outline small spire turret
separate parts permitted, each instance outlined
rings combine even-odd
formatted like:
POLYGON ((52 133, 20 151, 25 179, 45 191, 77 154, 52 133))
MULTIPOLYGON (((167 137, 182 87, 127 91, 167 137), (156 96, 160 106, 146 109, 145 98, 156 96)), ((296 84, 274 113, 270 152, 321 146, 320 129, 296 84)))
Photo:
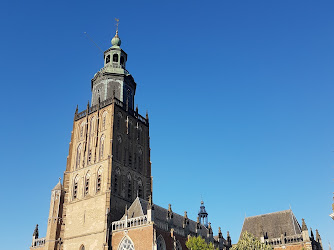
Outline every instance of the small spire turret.
POLYGON ((205 226, 206 227, 208 227, 208 213, 206 211, 203 200, 202 199, 200 209, 198 215, 200 219, 201 224, 205 226))

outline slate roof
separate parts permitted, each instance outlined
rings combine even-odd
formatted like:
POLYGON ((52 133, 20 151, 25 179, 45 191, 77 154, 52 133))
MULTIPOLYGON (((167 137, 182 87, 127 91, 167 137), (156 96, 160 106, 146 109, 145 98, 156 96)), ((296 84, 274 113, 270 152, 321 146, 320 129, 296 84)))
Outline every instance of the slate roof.
MULTIPOLYGON (((135 200, 128 209, 128 218, 133 218, 145 215, 147 214, 147 207, 148 201, 142 199, 138 197, 135 200)), ((154 220, 159 220, 165 222, 167 222, 167 214, 168 210, 159 206, 154 204, 154 220)), ((184 216, 178 214, 174 212, 173 213, 173 225, 178 226, 176 227, 182 228, 183 226, 183 222, 184 216)), ((196 228, 197 222, 194 221, 189 219, 189 230, 192 232, 196 232, 196 228)), ((205 226, 201 225, 202 227, 201 234, 206 236, 208 232, 208 230, 205 226)), ((122 216, 121 220, 125 220, 125 215, 122 216)))
POLYGON ((259 238, 267 234, 268 239, 281 237, 281 234, 288 236, 290 236, 302 233, 300 224, 298 222, 291 209, 267 214, 255 216, 245 218, 241 233, 241 234, 246 231, 252 234, 256 237, 259 238))
POLYGON ((52 190, 62 190, 62 186, 60 182, 60 180, 57 184, 52 190))

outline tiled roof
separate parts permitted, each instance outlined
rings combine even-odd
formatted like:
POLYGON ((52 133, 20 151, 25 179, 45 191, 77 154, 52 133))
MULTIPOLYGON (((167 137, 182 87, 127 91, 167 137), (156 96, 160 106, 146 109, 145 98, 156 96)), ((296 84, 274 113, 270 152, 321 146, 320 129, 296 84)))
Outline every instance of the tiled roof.
POLYGON ((296 235, 297 234, 301 234, 301 228, 296 218, 291 210, 286 210, 277 212, 261 215, 249 217, 245 218, 241 234, 246 231, 252 234, 256 237, 259 238, 265 235, 267 235, 269 239, 272 238, 277 238, 281 237, 281 234, 288 236, 296 235))

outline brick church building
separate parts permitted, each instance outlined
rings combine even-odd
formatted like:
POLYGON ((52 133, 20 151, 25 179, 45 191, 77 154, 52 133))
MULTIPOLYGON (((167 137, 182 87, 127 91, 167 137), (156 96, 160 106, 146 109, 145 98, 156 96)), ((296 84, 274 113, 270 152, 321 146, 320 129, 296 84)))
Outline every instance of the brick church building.
POLYGON ((189 236, 201 236, 208 242, 214 243, 220 250, 231 248, 231 240, 228 233, 225 240, 219 228, 218 234, 214 237, 203 202, 200 208, 199 216, 196 221, 189 219, 186 212, 183 216, 173 212, 171 206, 166 209, 152 203, 152 184, 150 154, 149 127, 149 118, 147 113, 143 116, 139 114, 138 108, 134 108, 134 99, 137 85, 133 77, 126 69, 128 55, 120 48, 121 42, 117 31, 111 42, 112 46, 104 52, 104 67, 96 73, 91 81, 92 100, 81 113, 77 108, 75 112, 66 167, 63 178, 52 190, 46 236, 40 239, 37 225, 33 235, 31 250, 83 250, 110 249, 117 250, 130 249, 142 250, 155 249, 159 250, 186 249, 185 242, 189 236))

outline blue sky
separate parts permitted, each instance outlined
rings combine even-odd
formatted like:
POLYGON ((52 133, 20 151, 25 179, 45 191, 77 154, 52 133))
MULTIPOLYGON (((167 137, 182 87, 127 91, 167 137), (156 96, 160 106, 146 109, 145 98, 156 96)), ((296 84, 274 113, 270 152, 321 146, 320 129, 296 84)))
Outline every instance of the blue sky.
POLYGON ((90 97, 90 79, 103 65, 103 54, 83 35, 86 31, 103 50, 107 49, 115 32, 115 17, 120 19, 119 33, 123 48, 128 54, 127 68, 137 81, 136 102, 142 115, 148 110, 150 119, 151 155, 155 203, 165 207, 171 202, 174 211, 183 214, 184 210, 195 221, 202 196, 215 232, 221 226, 224 236, 229 229, 234 244, 239 237, 244 217, 283 210, 291 208, 299 221, 304 218, 309 228, 319 229, 326 250, 329 240, 334 246, 334 221, 329 217, 334 189, 334 127, 333 70, 334 66, 333 1, 274 1, 116 1, 5 1, 0 2, 0 67, 2 87, 1 153, 3 176, 0 186, 2 201, 0 208, 1 233, 4 249, 28 249, 36 222, 40 225, 40 235, 45 236, 50 193, 65 169, 73 117, 76 105, 83 111, 90 97))

